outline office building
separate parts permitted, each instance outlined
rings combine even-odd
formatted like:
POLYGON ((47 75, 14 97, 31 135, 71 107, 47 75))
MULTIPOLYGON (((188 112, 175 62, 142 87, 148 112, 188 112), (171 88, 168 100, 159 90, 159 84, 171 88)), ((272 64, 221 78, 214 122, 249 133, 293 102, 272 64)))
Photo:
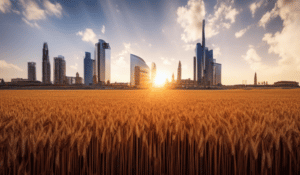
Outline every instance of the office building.
POLYGON ((28 80, 31 81, 36 81, 36 63, 34 62, 28 62, 28 80))
POLYGON ((179 60, 179 63, 177 73, 177 82, 180 82, 181 80, 181 63, 179 60))
POLYGON ((91 59, 91 54, 89 52, 85 52, 84 65, 84 84, 87 85, 92 85, 93 83, 93 75, 94 69, 93 71, 94 64, 93 64, 94 62, 95 61, 91 59))
POLYGON ((57 84, 63 85, 61 84, 66 84, 66 63, 63 56, 59 56, 54 58, 54 84, 55 84, 59 85, 57 84))
POLYGON ((146 88, 149 87, 150 82, 149 77, 150 79, 150 71, 148 66, 145 61, 141 58, 135 55, 131 54, 130 57, 130 85, 142 88, 146 88))
POLYGON ((82 77, 80 77, 78 72, 76 73, 75 84, 77 85, 81 85, 82 83, 82 77))
POLYGON ((109 43, 107 43, 103 40, 99 40, 99 42, 95 44, 95 58, 96 62, 95 66, 96 70, 96 75, 97 83, 104 84, 110 81, 111 75, 111 49, 109 43))
POLYGON ((152 63, 151 72, 151 82, 153 86, 155 84, 156 74, 156 64, 154 63, 152 63))
POLYGON ((196 79, 198 84, 206 86, 207 84, 208 86, 215 85, 220 85, 221 83, 221 64, 217 63, 215 59, 213 59, 213 50, 209 50, 205 45, 205 20, 203 20, 202 39, 202 46, 201 43, 197 43, 195 53, 196 51, 196 58, 194 58, 194 79, 196 79))
POLYGON ((255 71, 254 82, 255 87, 257 84, 257 75, 255 71))
POLYGON ((277 81, 279 82, 275 82, 274 85, 274 86, 283 87, 299 87, 299 82, 293 81, 277 81))
POLYGON ((195 56, 194 59, 194 65, 193 63, 194 67, 194 79, 193 79, 196 83, 197 79, 197 75, 196 77, 197 69, 197 61, 195 56))
POLYGON ((43 52, 42 50, 43 54, 42 69, 42 83, 46 84, 50 84, 51 82, 51 73, 50 68, 49 53, 48 46, 46 42, 45 42, 43 46, 43 52))

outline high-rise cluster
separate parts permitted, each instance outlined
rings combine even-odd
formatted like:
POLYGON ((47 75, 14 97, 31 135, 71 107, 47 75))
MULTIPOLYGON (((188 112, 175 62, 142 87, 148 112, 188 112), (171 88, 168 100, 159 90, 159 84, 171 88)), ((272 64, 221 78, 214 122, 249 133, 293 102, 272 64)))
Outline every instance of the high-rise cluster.
POLYGON ((205 20, 203 20, 202 41, 202 46, 201 43, 197 43, 195 53, 196 51, 196 57, 194 57, 194 80, 197 80, 198 84, 203 85, 221 85, 221 64, 217 63, 215 59, 213 59, 213 50, 208 50, 208 49, 205 45, 205 20))

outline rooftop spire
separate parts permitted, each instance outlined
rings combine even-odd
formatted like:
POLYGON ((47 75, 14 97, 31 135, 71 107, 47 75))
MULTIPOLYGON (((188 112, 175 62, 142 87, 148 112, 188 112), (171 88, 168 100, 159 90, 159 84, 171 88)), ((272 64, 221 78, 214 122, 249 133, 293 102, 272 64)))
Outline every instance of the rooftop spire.
POLYGON ((202 45, 205 50, 205 20, 203 20, 203 24, 202 33, 202 45))

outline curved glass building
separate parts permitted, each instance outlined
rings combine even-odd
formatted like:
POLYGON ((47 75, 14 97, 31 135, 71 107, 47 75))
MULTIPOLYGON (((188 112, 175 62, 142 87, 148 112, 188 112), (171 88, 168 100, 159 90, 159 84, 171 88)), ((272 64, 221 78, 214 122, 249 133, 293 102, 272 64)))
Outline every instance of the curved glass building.
POLYGON ((141 58, 135 55, 131 54, 130 57, 130 85, 142 88, 146 88, 149 87, 150 81, 150 70, 148 66, 145 61, 141 58))

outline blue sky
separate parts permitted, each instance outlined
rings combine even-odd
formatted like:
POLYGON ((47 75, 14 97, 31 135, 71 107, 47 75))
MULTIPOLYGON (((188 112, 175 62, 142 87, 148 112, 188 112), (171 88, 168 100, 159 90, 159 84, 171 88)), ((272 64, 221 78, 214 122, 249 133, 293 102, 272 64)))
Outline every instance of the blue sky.
POLYGON ((177 68, 179 59, 183 65, 182 78, 193 78, 193 61, 196 43, 201 41, 202 19, 206 18, 206 42, 209 48, 214 50, 214 56, 218 63, 222 63, 222 83, 226 85, 233 84, 241 84, 245 79, 248 84, 253 83, 255 71, 258 75, 258 81, 267 81, 271 84, 276 81, 287 80, 300 81, 300 2, 287 0, 261 0, 245 1, 239 0, 223 1, 215 0, 211 1, 193 0, 144 0, 128 1, 115 0, 81 1, 63 0, 59 1, 49 0, 0 0, 0 77, 7 81, 14 77, 27 78, 27 62, 32 61, 37 62, 37 79, 41 81, 42 57, 42 49, 44 41, 48 43, 52 76, 53 74, 53 58, 61 54, 66 58, 67 76, 75 76, 77 71, 83 77, 83 60, 85 51, 90 52, 94 58, 94 44, 99 39, 103 39, 110 44, 112 58, 111 75, 112 82, 130 82, 130 53, 141 56, 150 67, 151 62, 155 62, 157 67, 158 75, 170 80, 173 72, 177 76, 177 68))

